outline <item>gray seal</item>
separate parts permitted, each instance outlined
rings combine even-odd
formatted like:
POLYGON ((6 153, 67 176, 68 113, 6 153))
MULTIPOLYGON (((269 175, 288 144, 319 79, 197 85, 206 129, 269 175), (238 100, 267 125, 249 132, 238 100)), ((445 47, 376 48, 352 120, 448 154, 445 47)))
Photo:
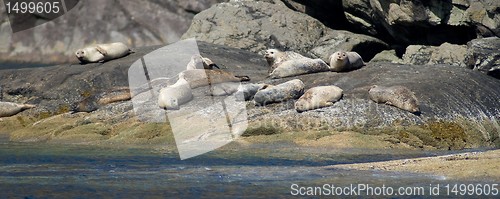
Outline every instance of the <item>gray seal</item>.
POLYGON ((237 92, 236 93, 237 96, 243 95, 245 101, 252 100, 254 96, 258 91, 266 88, 271 86, 273 85, 265 84, 255 84, 252 83, 248 84, 243 84, 239 87, 237 92))
POLYGON ((361 68, 361 67, 365 66, 365 64, 362 58, 359 54, 355 52, 351 52, 337 51, 330 56, 330 70, 333 72, 342 72, 349 71, 361 68))
POLYGON ((192 89, 200 87, 227 82, 233 82, 250 81, 250 78, 247 76, 236 76, 228 71, 219 70, 191 69, 193 70, 186 70, 181 73, 192 89))
POLYGON ((91 45, 81 49, 78 49, 75 53, 76 57, 82 63, 88 63, 105 62, 111 60, 120 58, 125 56, 133 52, 126 45, 120 42, 104 44, 97 44, 91 45))
POLYGON ((325 72, 330 70, 329 66, 322 60, 320 59, 300 58, 302 59, 298 59, 288 60, 281 63, 273 70, 269 76, 274 79, 288 77, 296 76, 306 74, 322 72, 325 72))
POLYGON ((402 86, 394 86, 388 87, 373 85, 369 91, 369 95, 372 100, 377 103, 383 103, 394 106, 401 109, 414 113, 419 113, 420 111, 419 107, 419 103, 415 94, 411 90, 406 87, 402 86))
POLYGON ((179 80, 174 84, 170 86, 161 89, 159 93, 158 100, 158 104, 160 108, 165 109, 171 109, 176 110, 180 109, 180 105, 184 104, 192 100, 193 98, 192 90, 191 89, 188 82, 184 78, 182 73, 180 74, 179 75, 179 80))
POLYGON ((198 54, 192 56, 190 61, 187 65, 186 70, 201 69, 213 69, 215 68, 220 69, 220 67, 216 65, 213 61, 208 58, 202 56, 198 54))
POLYGON ((265 58, 270 68, 268 71, 268 75, 269 74, 277 68, 281 63, 290 60, 307 58, 300 54, 292 51, 282 51, 275 49, 269 49, 265 51, 264 59, 265 58))
POLYGON ((305 85, 302 81, 298 79, 294 79, 287 82, 260 90, 255 94, 254 99, 255 104, 262 106, 272 103, 283 102, 292 99, 296 99, 300 97, 304 93, 304 89, 305 85))
POLYGON ((20 104, 9 102, 0 102, 0 117, 8 117, 13 116, 27 109, 30 109, 36 107, 35 105, 27 104, 20 104))
POLYGON ((306 91, 295 103, 295 108, 297 112, 301 112, 331 106, 341 98, 343 94, 343 90, 336 86, 317 86, 319 87, 314 87, 306 91))

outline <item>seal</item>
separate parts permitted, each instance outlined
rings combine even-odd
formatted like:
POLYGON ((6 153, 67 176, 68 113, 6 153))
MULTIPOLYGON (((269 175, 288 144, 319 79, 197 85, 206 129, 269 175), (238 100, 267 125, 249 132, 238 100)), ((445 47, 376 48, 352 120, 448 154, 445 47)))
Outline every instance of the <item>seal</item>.
POLYGON ((35 105, 27 104, 20 104, 9 102, 0 102, 0 117, 8 117, 13 116, 27 109, 30 109, 36 107, 35 105))
POLYGON ((297 112, 301 112, 331 106, 341 98, 343 93, 342 89, 336 86, 317 86, 319 87, 314 87, 306 91, 295 103, 295 108, 297 112))
MULTIPOLYGON (((243 95, 244 100, 247 101, 252 100, 254 96, 258 91, 269 87, 273 85, 265 84, 254 84, 250 83, 252 84, 244 84, 240 85, 235 95, 239 96, 243 95)), ((238 98, 237 100, 239 100, 238 98)))
POLYGON ((268 75, 269 74, 274 71, 274 69, 278 67, 281 63, 290 60, 307 58, 300 54, 292 51, 281 51, 277 49, 269 49, 265 51, 264 59, 265 58, 270 68, 268 71, 268 75))
POLYGON ((292 99, 296 99, 300 97, 304 92, 304 84, 300 79, 295 79, 278 85, 265 88, 260 90, 255 94, 254 99, 255 104, 258 105, 263 106, 268 104, 286 101, 292 99))
POLYGON ((333 72, 340 72, 349 71, 361 68, 361 67, 365 66, 365 64, 362 58, 359 54, 355 52, 350 52, 338 51, 334 53, 329 57, 330 61, 330 70, 333 72))
POLYGON ((203 69, 210 69, 210 70, 214 68, 220 69, 213 61, 208 58, 202 57, 201 55, 197 54, 192 56, 190 61, 187 65, 186 70, 201 69, 201 66, 203 66, 203 69))
POLYGON ((91 94, 90 96, 86 97, 82 100, 71 106, 71 110, 74 112, 92 112, 99 109, 101 107, 112 103, 130 100, 131 98, 131 93, 129 87, 117 87, 111 89, 107 91, 99 92, 96 94, 91 94))
POLYGON ((370 99, 377 103, 383 103, 394 106, 403 110, 408 111, 412 113, 419 113, 420 111, 419 107, 419 103, 415 95, 411 90, 406 87, 402 86, 395 86, 387 87, 374 85, 370 88, 369 93, 370 99))
POLYGON ((288 77, 296 76, 306 74, 322 72, 325 72, 330 70, 329 66, 321 59, 299 58, 301 59, 295 59, 289 60, 282 62, 270 73, 269 77, 274 79, 288 77))
POLYGON ((236 76, 231 73, 226 71, 220 70, 192 69, 194 70, 186 70, 180 73, 189 84, 192 89, 204 86, 216 84, 226 82, 235 82, 250 81, 250 78, 247 76, 236 76))
POLYGON ((192 100, 193 98, 192 90, 191 89, 188 82, 184 77, 184 73, 180 73, 179 76, 179 80, 174 84, 170 86, 161 89, 159 93, 158 100, 158 104, 160 108, 169 110, 170 109, 172 110, 176 110, 180 109, 180 105, 184 104, 192 100))
POLYGON ((82 63, 87 63, 104 62, 115 59, 123 57, 133 52, 124 44, 120 42, 115 43, 103 44, 96 44, 80 49, 75 52, 76 57, 82 63))
POLYGON ((210 92, 209 96, 210 95, 215 96, 223 96, 230 95, 238 91, 238 89, 240 85, 240 83, 232 82, 223 82, 225 83, 214 84, 216 85, 211 85, 209 90, 210 92))

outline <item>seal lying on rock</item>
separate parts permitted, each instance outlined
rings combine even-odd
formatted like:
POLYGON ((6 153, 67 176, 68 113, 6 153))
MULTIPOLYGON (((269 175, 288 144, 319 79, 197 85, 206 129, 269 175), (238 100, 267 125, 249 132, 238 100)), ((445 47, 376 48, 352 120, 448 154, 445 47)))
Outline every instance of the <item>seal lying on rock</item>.
POLYGON ((287 82, 260 90, 255 94, 254 99, 255 104, 260 105, 264 105, 272 103, 280 102, 292 99, 296 99, 300 97, 304 92, 304 84, 300 79, 295 79, 287 82))
POLYGON ((160 108, 165 109, 173 109, 178 110, 180 107, 180 105, 184 104, 192 100, 193 98, 192 90, 191 89, 188 82, 184 78, 182 73, 180 74, 179 75, 179 80, 174 84, 170 86, 161 89, 159 93, 158 100, 158 104, 160 108))
POLYGON ((20 104, 9 102, 0 102, 0 117, 8 117, 13 116, 27 109, 30 109, 35 107, 35 105, 27 104, 20 104))
POLYGON ((76 57, 79 59, 81 63, 88 63, 103 62, 123 57, 133 52, 124 44, 120 42, 115 43, 105 44, 97 44, 86 47, 82 49, 78 49, 75 53, 76 57))
POLYGON ((240 85, 236 94, 237 95, 241 94, 244 96, 244 100, 247 101, 253 99, 254 96, 258 91, 269 87, 273 85, 265 84, 243 84, 245 85, 240 85))
POLYGON ((94 111, 98 109, 102 106, 116 102, 131 100, 131 96, 130 89, 127 87, 117 87, 119 88, 115 88, 108 90, 110 91, 106 91, 91 95, 85 98, 72 106, 71 110, 75 112, 90 112, 94 111))
POLYGON ((418 101, 415 95, 411 90, 406 87, 402 86, 396 86, 388 87, 373 85, 369 91, 369 95, 371 99, 377 103, 385 103, 413 113, 417 113, 420 112, 419 105, 418 101))
POLYGON ((204 86, 221 83, 226 82, 233 82, 250 81, 250 78, 247 76, 236 76, 230 72, 219 70, 192 69, 194 70, 188 70, 181 72, 181 73, 184 78, 189 84, 192 89, 204 86))
POLYGON ((320 86, 318 87, 314 87, 308 90, 296 101, 295 106, 296 111, 300 113, 301 112, 309 110, 313 110, 319 108, 331 106, 341 98, 343 93, 343 90, 336 86, 320 86))
POLYGON ((355 52, 351 52, 337 51, 330 56, 330 70, 333 72, 340 72, 349 71, 361 68, 361 67, 365 66, 365 64, 362 58, 359 54, 355 52))
POLYGON ((275 49, 269 49, 265 51, 265 55, 264 57, 266 60, 270 68, 268 72, 268 74, 269 74, 275 70, 281 63, 290 60, 307 58, 300 54, 290 51, 282 51, 275 49))
POLYGON ((295 76, 306 74, 321 72, 325 72, 330 70, 329 66, 322 60, 318 59, 303 58, 301 59, 296 59, 285 61, 281 63, 273 70, 269 76, 274 79, 279 78, 295 76))
POLYGON ((203 69, 213 69, 214 67, 218 69, 220 69, 213 61, 198 54, 192 56, 190 61, 187 65, 186 70, 201 69, 201 66, 203 66, 203 69))

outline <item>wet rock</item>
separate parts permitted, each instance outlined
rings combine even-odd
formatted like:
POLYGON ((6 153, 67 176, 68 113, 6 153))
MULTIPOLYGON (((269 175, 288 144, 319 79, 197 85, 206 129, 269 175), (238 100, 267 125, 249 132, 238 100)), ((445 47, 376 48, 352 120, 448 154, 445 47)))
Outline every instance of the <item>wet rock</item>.
POLYGON ((487 74, 500 79, 500 38, 496 37, 489 37, 491 38, 475 39, 471 41, 467 44, 467 51, 465 61, 466 66, 469 68, 480 71, 487 74))

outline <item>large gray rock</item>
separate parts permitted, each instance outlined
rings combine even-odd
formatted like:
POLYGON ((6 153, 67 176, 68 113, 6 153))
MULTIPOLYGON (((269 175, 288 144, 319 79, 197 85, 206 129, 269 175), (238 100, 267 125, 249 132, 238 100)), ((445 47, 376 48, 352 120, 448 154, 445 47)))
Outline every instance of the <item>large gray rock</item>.
MULTIPOLYGON (((176 42, 188 28, 194 15, 214 4, 225 0, 205 0, 201 1, 187 0, 157 1, 153 0, 139 1, 133 1, 119 0, 115 1, 99 0, 81 1, 66 14, 54 20, 31 29, 12 34, 4 6, 0 6, 0 60, 5 61, 48 63, 61 63, 73 61, 74 57, 73 53, 79 48, 94 43, 122 42, 132 47, 158 45, 176 42)), ((0 0, 0 4, 4 3, 0 0)))
POLYGON ((500 36, 500 15, 498 11, 500 4, 498 0, 485 0, 475 1, 465 0, 427 1, 389 0, 343 0, 344 11, 348 22, 354 26, 354 29, 381 38, 390 39, 400 43, 411 44, 425 44, 438 45, 444 42, 463 43, 478 36, 500 36), (386 32, 391 36, 387 38, 386 32))
POLYGON ((258 53, 269 48, 278 48, 284 50, 292 50, 314 58, 321 58, 327 62, 329 55, 338 50, 355 51, 361 55, 367 60, 371 59, 374 55, 387 47, 385 43, 375 38, 363 35, 356 34, 346 31, 338 31, 327 28, 322 23, 315 19, 302 13, 293 11, 287 7, 280 1, 271 2, 257 1, 235 1, 231 2, 218 4, 196 15, 191 26, 182 38, 188 38, 195 37, 200 40, 216 44, 225 45, 258 53))
POLYGON ((465 61, 466 66, 469 68, 480 71, 500 79, 500 38, 496 37, 491 37, 489 38, 479 39, 475 39, 471 41, 467 44, 467 51, 465 61))
POLYGON ((439 46, 432 46, 412 45, 408 46, 404 55, 403 56, 403 63, 409 64, 420 65, 448 64, 451 65, 465 67, 464 60, 467 49, 467 46, 463 45, 457 45, 446 43, 439 46))

